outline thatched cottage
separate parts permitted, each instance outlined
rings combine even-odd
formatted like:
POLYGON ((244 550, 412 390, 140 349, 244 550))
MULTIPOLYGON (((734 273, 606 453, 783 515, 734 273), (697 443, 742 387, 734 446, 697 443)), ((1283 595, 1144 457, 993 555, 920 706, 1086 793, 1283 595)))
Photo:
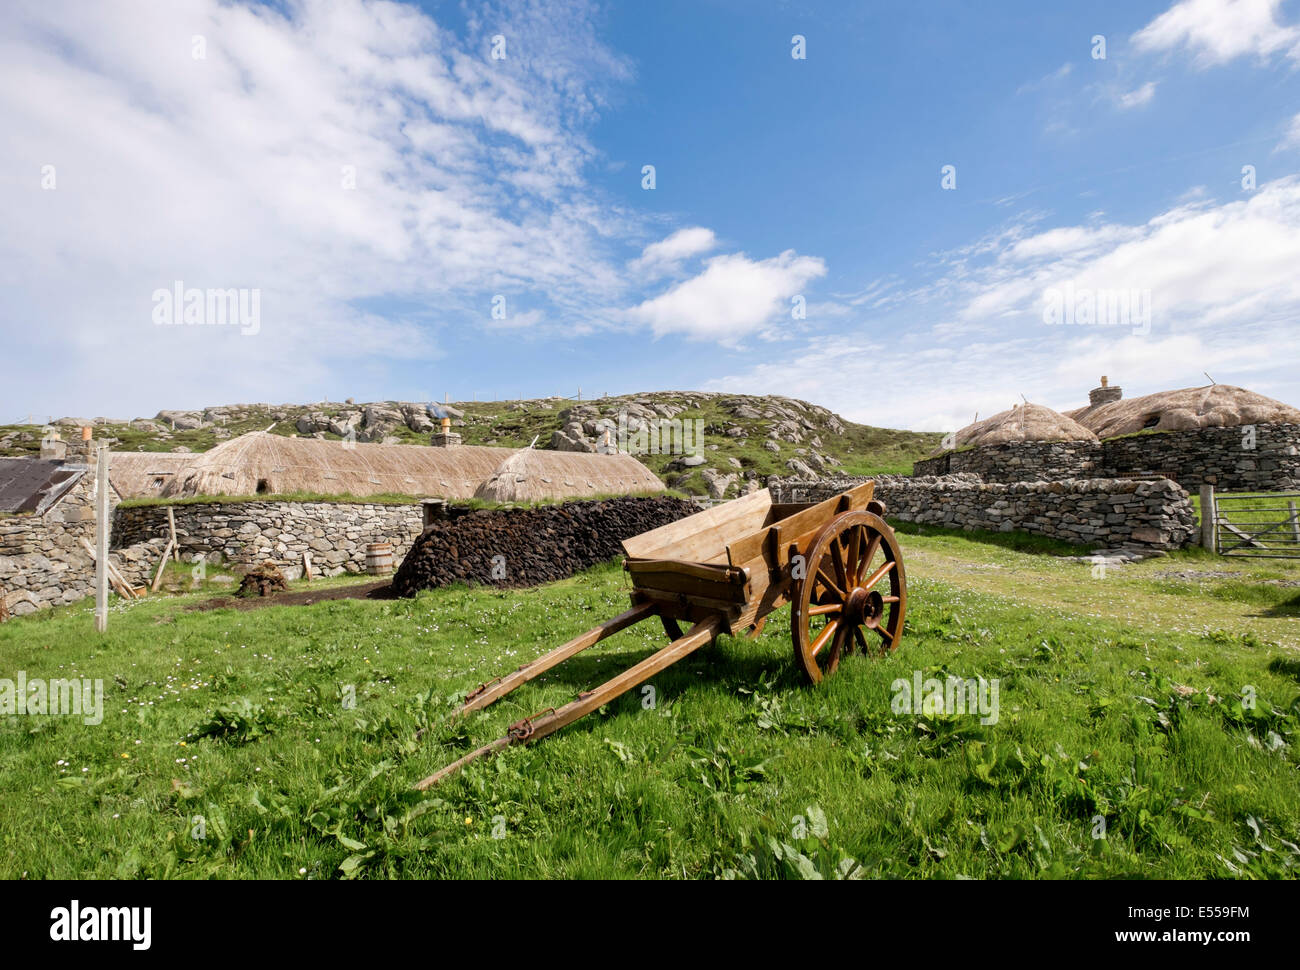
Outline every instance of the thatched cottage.
POLYGON ((393 494, 461 500, 477 497, 509 501, 578 498, 601 494, 634 494, 664 491, 663 483, 635 458, 628 456, 460 445, 446 447, 337 442, 311 438, 292 438, 256 431, 230 440, 204 453, 189 456, 157 493, 164 498, 203 496, 305 493, 358 496, 393 494))
POLYGON ((1125 400, 1121 389, 1102 378, 1100 386, 1090 392, 1088 405, 1063 413, 1028 403, 963 428, 954 436, 952 449, 914 464, 914 476, 971 472, 990 482, 1061 480, 1070 478, 1167 477, 1191 490, 1207 483, 1223 489, 1284 489, 1300 487, 1300 410, 1244 388, 1221 384, 1161 392, 1125 400))

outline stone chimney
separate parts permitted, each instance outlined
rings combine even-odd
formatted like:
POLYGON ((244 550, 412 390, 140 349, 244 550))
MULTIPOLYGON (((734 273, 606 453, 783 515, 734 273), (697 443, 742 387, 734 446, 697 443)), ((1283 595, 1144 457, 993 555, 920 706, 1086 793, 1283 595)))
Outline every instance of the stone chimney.
POLYGON ((1102 376, 1099 387, 1092 390, 1089 395, 1090 407, 1094 407, 1122 400, 1122 388, 1109 386, 1107 376, 1102 376))
POLYGON ((64 443, 66 450, 65 457, 68 462, 91 465, 95 463, 95 443, 93 439, 93 428, 89 426, 83 426, 80 430, 80 435, 75 440, 64 443))
POLYGON ((431 437, 431 446, 445 448, 459 447, 462 442, 462 435, 451 431, 451 418, 447 416, 442 416, 440 431, 435 433, 431 437))
POLYGON ((51 429, 48 435, 42 438, 40 456, 44 460, 65 460, 67 456, 68 442, 63 441, 58 431, 51 429))

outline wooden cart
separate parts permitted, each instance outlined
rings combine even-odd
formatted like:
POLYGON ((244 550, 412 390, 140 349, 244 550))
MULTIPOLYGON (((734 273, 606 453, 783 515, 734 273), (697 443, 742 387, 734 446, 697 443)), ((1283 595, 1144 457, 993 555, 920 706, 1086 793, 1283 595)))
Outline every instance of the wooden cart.
POLYGON ((614 678, 558 709, 552 708, 510 726, 506 735, 472 752, 419 783, 425 790, 474 760, 512 745, 538 740, 602 706, 725 633, 756 637, 771 612, 790 602, 795 661, 814 684, 835 671, 842 657, 859 648, 865 653, 892 651, 899 646, 906 607, 906 575, 897 541, 884 519, 884 505, 873 499, 874 482, 868 482, 824 501, 810 504, 774 504, 767 489, 692 515, 622 542, 632 583, 631 609, 467 695, 459 715, 481 709, 572 656, 649 617, 658 615, 672 643, 614 678))

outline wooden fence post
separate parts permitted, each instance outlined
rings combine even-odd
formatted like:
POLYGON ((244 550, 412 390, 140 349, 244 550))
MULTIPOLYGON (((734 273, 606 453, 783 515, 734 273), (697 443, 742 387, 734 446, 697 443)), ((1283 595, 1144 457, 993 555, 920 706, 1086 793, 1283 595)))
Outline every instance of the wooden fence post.
POLYGON ((1300 545, 1300 516, 1298 516, 1297 505, 1294 500, 1289 500, 1288 504, 1292 534, 1296 543, 1300 545))
POLYGON ((97 549, 95 567, 96 606, 95 617, 96 632, 105 633, 107 626, 109 573, 108 568, 110 523, 109 518, 109 505, 108 448, 101 444, 97 452, 95 511, 97 549))
POLYGON ((1199 491, 1199 497, 1201 520, 1201 546, 1213 552, 1217 552, 1217 512, 1214 486, 1207 484, 1201 484, 1199 491))
POLYGON ((178 565, 183 562, 180 555, 174 518, 174 511, 170 504, 167 508, 167 515, 172 553, 174 560, 178 565))

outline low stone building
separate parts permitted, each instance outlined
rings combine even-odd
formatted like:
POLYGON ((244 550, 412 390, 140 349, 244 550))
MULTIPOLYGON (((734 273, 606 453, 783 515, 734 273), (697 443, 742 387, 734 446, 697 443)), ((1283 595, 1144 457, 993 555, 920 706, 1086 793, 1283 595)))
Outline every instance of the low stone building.
MULTIPOLYGON (((95 566, 92 551, 96 537, 95 507, 97 484, 93 466, 94 442, 88 437, 70 443, 48 438, 43 458, 0 458, 0 594, 10 614, 21 615, 45 607, 74 602, 94 593, 95 566)), ((129 584, 140 585, 150 563, 156 563, 161 551, 151 542, 146 547, 122 548, 112 560, 129 584)), ((110 484, 109 509, 116 508, 121 496, 110 484)))

